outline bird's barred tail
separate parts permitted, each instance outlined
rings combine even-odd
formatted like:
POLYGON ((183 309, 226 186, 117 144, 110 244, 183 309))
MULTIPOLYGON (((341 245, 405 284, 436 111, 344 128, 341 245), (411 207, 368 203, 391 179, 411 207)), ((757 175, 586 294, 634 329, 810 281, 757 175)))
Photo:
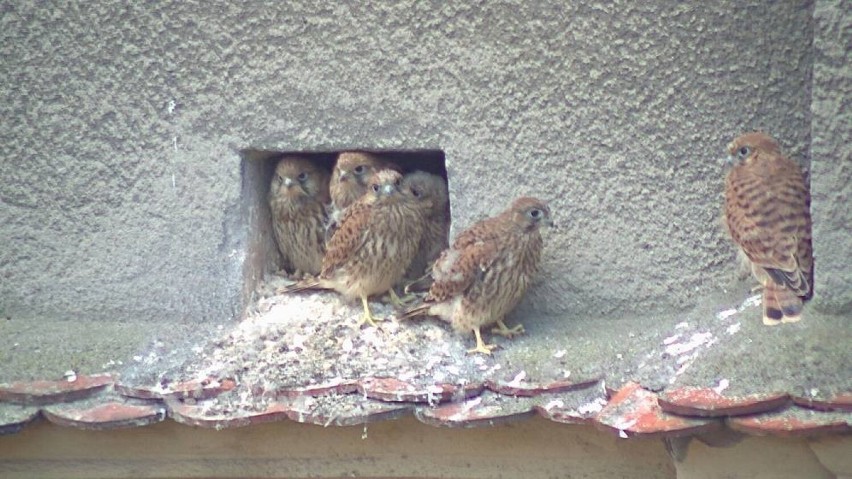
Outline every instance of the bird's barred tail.
POLYGON ((295 293, 304 291, 326 289, 328 288, 323 287, 318 280, 313 279, 313 280, 300 281, 296 283, 291 285, 285 286, 276 290, 276 294, 287 293, 295 293))
POLYGON ((798 322, 801 318, 801 313, 803 305, 802 299, 793 291, 784 286, 780 286, 771 281, 764 287, 763 298, 763 322, 767 325, 776 325, 780 323, 798 322))
POLYGON ((430 304, 422 304, 418 306, 407 310, 399 316, 399 320, 406 319, 410 319, 418 316, 429 315, 430 304))

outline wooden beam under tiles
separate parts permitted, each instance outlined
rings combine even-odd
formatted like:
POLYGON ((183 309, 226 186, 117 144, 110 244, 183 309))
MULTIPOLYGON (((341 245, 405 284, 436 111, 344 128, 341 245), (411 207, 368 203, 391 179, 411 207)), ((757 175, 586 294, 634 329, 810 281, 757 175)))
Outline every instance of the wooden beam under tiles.
POLYGON ((42 420, 13 435, 0 437, 0 478, 97 478, 130 477, 158 478, 241 477, 283 478, 324 477, 411 478, 560 477, 609 478, 613 477, 675 479, 675 469, 661 440, 624 440, 589 426, 559 424, 539 418, 484 428, 461 429, 429 427, 410 417, 366 426, 324 427, 284 421, 218 431, 191 427, 168 421, 145 427, 104 431, 87 431, 54 425, 42 420))

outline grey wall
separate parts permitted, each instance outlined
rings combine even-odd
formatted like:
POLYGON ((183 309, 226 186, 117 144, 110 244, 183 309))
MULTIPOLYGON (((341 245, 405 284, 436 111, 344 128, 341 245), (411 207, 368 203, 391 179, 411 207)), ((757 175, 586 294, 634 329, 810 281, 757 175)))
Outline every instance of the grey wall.
MULTIPOLYGON (((561 228, 547 237, 545 280, 524 305, 542 312, 595 315, 688 306, 708 289, 724 287, 735 272, 734 254, 720 227, 721 157, 726 143, 740 131, 762 127, 778 137, 787 152, 807 166, 812 145, 815 175, 846 173, 846 180, 813 179, 821 189, 815 207, 816 233, 849 248, 848 222, 835 211, 849 195, 849 122, 838 117, 840 87, 848 89, 848 68, 834 63, 849 50, 834 30, 848 27, 850 15, 838 2, 819 2, 815 89, 812 108, 814 8, 810 2, 710 2, 688 6, 679 2, 511 2, 476 5, 401 1, 315 6, 315 2, 223 4, 70 2, 47 5, 5 2, 0 9, 0 53, 2 57, 0 224, 0 308, 17 317, 75 317, 143 320, 151 317, 201 320, 238 314, 247 252, 246 205, 241 205, 240 150, 331 150, 352 147, 387 149, 436 148, 446 152, 455 232, 524 193, 549 199, 561 228), (815 123, 830 129, 810 137, 812 111, 815 123)), ((849 269, 824 267, 819 258, 816 283, 826 304, 849 304, 849 269)), ((816 251, 829 257, 819 235, 816 251)))
POLYGON ((852 200, 852 5, 848 0, 818 1, 814 13, 815 22, 812 113, 813 117, 811 155, 813 159, 811 185, 815 264, 815 304, 823 309, 834 312, 852 312, 852 200))

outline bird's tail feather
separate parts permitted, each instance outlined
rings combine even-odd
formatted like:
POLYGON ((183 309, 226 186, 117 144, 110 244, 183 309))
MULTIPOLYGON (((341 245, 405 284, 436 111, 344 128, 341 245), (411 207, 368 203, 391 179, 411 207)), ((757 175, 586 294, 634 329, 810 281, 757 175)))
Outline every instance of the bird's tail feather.
POLYGON ((398 319, 410 319, 418 316, 429 315, 430 304, 422 304, 420 305, 409 309, 400 315, 398 319))
POLYGON ((327 287, 324 287, 318 279, 311 279, 307 280, 303 280, 293 284, 279 288, 279 289, 275 291, 279 294, 284 293, 294 293, 313 290, 317 290, 328 289, 327 287))
POLYGON ((803 306, 802 298, 797 295, 795 291, 783 286, 780 286, 770 281, 764 288, 763 297, 763 323, 769 325, 775 325, 781 322, 785 323, 799 321, 803 306))

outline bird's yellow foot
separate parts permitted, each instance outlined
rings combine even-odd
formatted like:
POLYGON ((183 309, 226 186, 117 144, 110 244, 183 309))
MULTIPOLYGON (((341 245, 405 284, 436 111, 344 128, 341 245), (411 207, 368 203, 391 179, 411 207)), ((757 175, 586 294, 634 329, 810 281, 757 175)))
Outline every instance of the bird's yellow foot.
POLYGON ((384 319, 373 316, 371 311, 366 297, 361 298, 364 311, 363 315, 356 326, 359 328, 366 323, 374 327, 378 327, 376 321, 380 321, 384 319))
POLYGON ((467 351, 468 354, 480 353, 490 355, 493 349, 497 348, 499 346, 495 344, 485 344, 481 337, 481 334, 479 328, 475 328, 473 329, 476 339, 476 347, 467 351))
POLYGON ((389 301, 394 308, 398 309, 402 309, 412 302, 416 299, 416 295, 410 294, 405 295, 401 298, 396 294, 394 289, 392 287, 389 291, 389 301))
POLYGON ((492 329, 492 333, 501 335, 507 338, 511 338, 518 335, 525 333, 525 329, 523 325, 519 324, 512 328, 507 327, 502 320, 498 320, 497 323, 498 327, 492 329))

